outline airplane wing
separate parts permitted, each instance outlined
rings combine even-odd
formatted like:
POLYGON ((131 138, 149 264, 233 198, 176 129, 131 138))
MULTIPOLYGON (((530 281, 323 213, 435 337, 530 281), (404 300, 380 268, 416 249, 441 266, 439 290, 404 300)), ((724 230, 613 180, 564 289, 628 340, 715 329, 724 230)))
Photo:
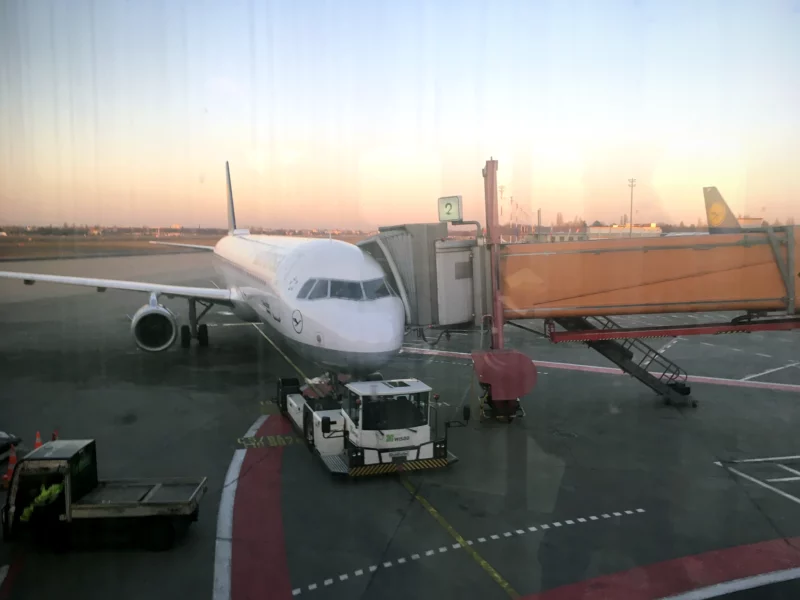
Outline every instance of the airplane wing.
POLYGON ((230 290, 226 289, 179 286, 142 282, 78 277, 14 272, 0 271, 0 279, 12 279, 21 280, 27 285, 32 285, 37 282, 73 285, 97 288, 98 293, 111 289, 160 294, 168 297, 191 298, 208 301, 217 304, 231 304, 231 295, 230 290))
POLYGON ((170 246, 181 247, 203 250, 212 251, 216 248, 214 246, 200 245, 187 244, 166 242, 150 241, 150 244, 170 246))

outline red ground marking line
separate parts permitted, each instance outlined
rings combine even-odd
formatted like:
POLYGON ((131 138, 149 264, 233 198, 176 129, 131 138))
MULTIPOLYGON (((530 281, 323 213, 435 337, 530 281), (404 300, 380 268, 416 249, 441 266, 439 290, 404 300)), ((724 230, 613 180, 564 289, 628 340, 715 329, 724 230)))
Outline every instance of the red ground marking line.
POLYGON ((724 549, 662 562, 596 578, 526 596, 521 600, 597 600, 611 598, 623 598, 627 600, 648 600, 670 596, 730 581, 792 568, 800 567, 800 538, 774 540, 724 549))
MULTIPOLYGON (((233 518, 233 535, 231 559, 231 600, 254 600, 292 598, 292 594, 286 553, 281 502, 281 474, 283 446, 247 450, 240 472, 234 503, 233 518)), ((257 432, 254 437, 289 434, 292 430, 290 425, 282 416, 276 415, 267 419, 257 432)))
MULTIPOLYGON (((688 375, 688 382, 746 388, 763 389, 800 393, 800 384, 788 384, 771 382, 747 381, 715 377, 688 375)), ((622 375, 625 373, 618 368, 537 360, 532 359, 536 366, 559 370, 565 370, 617 375, 622 375)), ((439 356, 464 360, 472 360, 469 353, 435 350, 422 348, 404 347, 401 353, 439 356)))
POLYGON ((695 383, 705 383, 715 385, 724 385, 736 387, 763 389, 769 389, 779 391, 800 392, 800 385, 794 384, 788 384, 769 382, 744 381, 701 376, 693 376, 689 375, 689 381, 695 383))
POLYGON ((10 563, 8 571, 4 580, 0 586, 0 600, 8 600, 11 596, 12 589, 14 582, 18 577, 24 566, 24 555, 20 552, 14 555, 10 563))

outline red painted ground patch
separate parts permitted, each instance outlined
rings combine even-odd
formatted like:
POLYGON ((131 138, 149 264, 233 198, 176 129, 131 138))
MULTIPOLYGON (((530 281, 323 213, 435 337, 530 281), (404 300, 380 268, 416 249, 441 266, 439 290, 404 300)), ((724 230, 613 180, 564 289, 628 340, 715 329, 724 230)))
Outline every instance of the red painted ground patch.
POLYGON ((21 553, 16 553, 13 557, 4 581, 0 585, 0 600, 8 600, 11 596, 12 589, 14 582, 17 578, 23 567, 24 561, 24 557, 21 553))
MULTIPOLYGON (((231 575, 231 600, 259 600, 292 598, 284 536, 281 503, 281 471, 283 447, 247 449, 238 481, 233 512, 233 533, 231 575)), ((292 430, 290 425, 281 415, 274 415, 269 417, 258 431, 255 437, 289 434, 292 430)))
POLYGON ((665 597, 717 584, 776 571, 800 567, 800 538, 775 540, 713 551, 654 564, 573 584, 527 596, 523 600, 597 600, 611 598, 623 598, 627 600, 646 600, 665 597))

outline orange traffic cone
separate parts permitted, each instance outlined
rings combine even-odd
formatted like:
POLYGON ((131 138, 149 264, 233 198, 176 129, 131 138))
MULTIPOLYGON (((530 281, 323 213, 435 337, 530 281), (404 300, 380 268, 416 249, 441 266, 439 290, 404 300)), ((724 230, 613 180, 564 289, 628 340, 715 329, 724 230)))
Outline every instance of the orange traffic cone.
POLYGON ((17 463, 17 459, 16 450, 13 444, 10 449, 10 453, 8 459, 8 466, 7 471, 4 475, 2 479, 3 483, 3 487, 7 487, 9 484, 13 475, 14 469, 17 463))
POLYGON ((37 449, 43 445, 41 436, 39 431, 37 431, 36 434, 34 446, 34 450, 36 450, 37 449))

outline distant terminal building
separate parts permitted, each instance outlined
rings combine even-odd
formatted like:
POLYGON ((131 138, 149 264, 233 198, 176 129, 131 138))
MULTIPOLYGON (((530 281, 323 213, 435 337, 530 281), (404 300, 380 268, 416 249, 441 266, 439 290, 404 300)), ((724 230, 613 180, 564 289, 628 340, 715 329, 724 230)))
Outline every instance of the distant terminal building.
POLYGON ((658 237, 662 235, 662 229, 654 223, 647 225, 619 226, 615 225, 609 226, 592 226, 588 227, 588 233, 589 239, 600 239, 632 237, 658 237))
POLYGON ((526 236, 526 241, 539 242, 559 242, 582 241, 598 239, 613 239, 631 237, 641 238, 646 237, 657 237, 662 235, 662 229, 654 223, 649 225, 619 226, 615 225, 607 226, 588 226, 584 227, 568 226, 533 227, 533 232, 526 236))
POLYGON ((737 219, 741 227, 748 229, 762 228, 763 220, 764 219, 760 218, 741 217, 737 219))

